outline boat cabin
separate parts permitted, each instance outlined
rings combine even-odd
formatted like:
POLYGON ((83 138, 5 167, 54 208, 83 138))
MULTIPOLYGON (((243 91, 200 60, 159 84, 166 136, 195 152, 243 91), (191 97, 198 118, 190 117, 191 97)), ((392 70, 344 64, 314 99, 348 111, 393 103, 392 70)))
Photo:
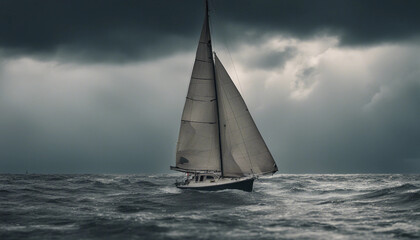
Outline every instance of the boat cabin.
POLYGON ((187 180, 185 181, 198 183, 207 182, 215 182, 219 177, 218 175, 211 173, 192 173, 187 175, 187 180))

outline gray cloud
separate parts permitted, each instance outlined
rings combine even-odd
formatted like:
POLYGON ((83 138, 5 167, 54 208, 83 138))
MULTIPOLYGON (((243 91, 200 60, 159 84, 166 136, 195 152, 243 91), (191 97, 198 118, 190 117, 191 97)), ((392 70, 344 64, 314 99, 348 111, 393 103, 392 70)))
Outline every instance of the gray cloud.
POLYGON ((248 59, 247 64, 251 66, 256 67, 267 69, 272 69, 274 68, 279 69, 283 68, 285 64, 287 61, 295 56, 297 52, 295 48, 293 47, 286 47, 284 50, 280 51, 261 52, 260 55, 256 56, 255 55, 250 59, 248 59))
POLYGON ((344 54, 340 56, 326 54, 316 66, 318 84, 305 100, 291 101, 285 93, 272 93, 278 89, 267 88, 264 93, 272 95, 271 105, 266 107, 273 110, 260 115, 260 123, 278 161, 278 166, 286 172, 330 172, 335 173, 358 172, 370 173, 387 172, 405 172, 418 173, 420 169, 420 126, 418 122, 420 115, 420 74, 418 70, 419 62, 419 48, 382 47, 375 52, 364 54, 360 52, 344 54), (365 57, 371 60, 360 63, 365 57), (393 56, 393 60, 384 56, 393 56), (334 58, 335 62, 329 60, 334 58))
POLYGON ((0 47, 9 55, 21 55, 30 54, 39 56, 65 53, 79 61, 109 61, 113 62, 128 61, 144 58, 152 58, 164 54, 170 54, 192 44, 197 37, 192 39, 191 35, 197 35, 201 26, 202 13, 194 10, 201 4, 196 1, 190 1, 181 6, 172 1, 92 1, 46 1, 41 2, 27 1, 1 1, 0 6, 0 47))
MULTIPOLYGON (((122 62, 153 58, 192 48, 197 40, 203 15, 203 3, 199 1, 168 1, 164 0, 150 1, 118 1, 110 0, 98 2, 77 0, 73 1, 43 1, 39 2, 19 0, 17 1, 0 1, 0 48, 10 56, 31 54, 38 57, 64 56, 62 60, 71 61, 122 62)), ((338 1, 334 0, 317 2, 304 0, 296 1, 246 1, 210 1, 216 10, 214 17, 216 37, 227 38, 231 41, 251 41, 267 34, 280 33, 300 38, 310 38, 315 35, 326 34, 339 35, 343 45, 361 45, 408 40, 419 35, 420 16, 416 13, 419 6, 418 1, 397 1, 393 0, 363 1, 338 1)))
POLYGON ((368 45, 392 41, 399 41, 416 36, 420 33, 417 27, 420 22, 420 18, 417 12, 419 5, 419 1, 405 1, 404 4, 398 1, 393 0, 381 1, 337 1, 333 0, 321 1, 316 2, 307 0, 290 1, 258 1, 246 0, 239 3, 231 1, 227 2, 216 2, 217 11, 222 19, 228 22, 232 22, 258 29, 262 29, 261 33, 273 31, 279 33, 290 34, 295 37, 302 38, 312 37, 319 34, 331 34, 340 36, 342 45, 368 45))

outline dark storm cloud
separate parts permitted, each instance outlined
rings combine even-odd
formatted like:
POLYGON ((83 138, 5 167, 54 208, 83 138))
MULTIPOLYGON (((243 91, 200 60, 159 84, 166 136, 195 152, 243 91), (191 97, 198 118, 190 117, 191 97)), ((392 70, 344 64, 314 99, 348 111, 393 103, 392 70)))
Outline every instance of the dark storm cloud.
POLYGON ((182 4, 175 4, 175 1, 77 1, 45 1, 0 1, 0 46, 6 54, 34 54, 41 55, 54 53, 62 51, 81 60, 106 61, 110 58, 114 61, 123 61, 128 59, 152 57, 171 52, 182 47, 192 34, 199 32, 203 13, 195 11, 202 4, 196 1, 186 1, 182 4))
MULTIPOLYGON (((9 1, 0 1, 0 48, 5 53, 10 55, 31 53, 40 56, 63 53, 79 60, 98 61, 123 61, 161 56, 181 49, 191 49, 197 40, 203 15, 203 1, 188 0, 180 1, 159 0, 151 1, 35 1, 9 1)), ((361 45, 409 39, 418 35, 420 22, 418 11, 420 5, 419 1, 387 1, 383 0, 361 1, 311 1, 307 0, 295 1, 259 1, 243 0, 241 1, 210 1, 216 10, 214 16, 219 33, 237 41, 247 41, 243 34, 232 30, 232 25, 238 26, 235 29, 252 30, 263 33, 277 32, 303 38, 325 33, 339 35, 341 39, 341 44, 350 45, 361 45)))
POLYGON ((420 2, 416 1, 376 0, 364 1, 360 0, 348 1, 327 0, 323 1, 295 0, 273 1, 258 1, 246 0, 239 3, 230 1, 217 4, 220 15, 227 20, 237 22, 242 24, 274 31, 288 33, 298 37, 309 37, 314 34, 323 33, 327 33, 338 34, 341 38, 342 44, 349 45, 356 45, 373 44, 379 42, 396 41, 415 36, 419 34, 420 15, 417 13, 420 8, 420 2))

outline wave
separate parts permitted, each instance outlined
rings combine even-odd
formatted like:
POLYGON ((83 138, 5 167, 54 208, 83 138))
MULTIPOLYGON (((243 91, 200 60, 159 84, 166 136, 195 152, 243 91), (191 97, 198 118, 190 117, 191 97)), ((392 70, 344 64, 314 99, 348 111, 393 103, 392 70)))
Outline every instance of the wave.
POLYGON ((385 188, 377 190, 364 194, 362 194, 356 197, 358 199, 372 199, 391 196, 401 195, 407 191, 409 190, 413 190, 420 189, 420 188, 412 184, 407 183, 398 186, 390 187, 385 188))
MULTIPOLYGON (((358 194, 354 195, 341 195, 338 197, 332 197, 326 200, 318 202, 319 205, 332 204, 345 204, 368 205, 374 205, 378 206, 378 204, 383 205, 392 205, 402 207, 407 206, 411 207, 416 205, 420 206, 420 188, 412 184, 402 184, 402 185, 375 190, 372 190, 367 193, 358 194)), ((339 193, 338 192, 332 191, 332 193, 339 193)))
POLYGON ((139 180, 135 182, 135 183, 141 187, 145 187, 143 186, 149 187, 153 187, 158 186, 158 184, 154 182, 145 180, 139 180))

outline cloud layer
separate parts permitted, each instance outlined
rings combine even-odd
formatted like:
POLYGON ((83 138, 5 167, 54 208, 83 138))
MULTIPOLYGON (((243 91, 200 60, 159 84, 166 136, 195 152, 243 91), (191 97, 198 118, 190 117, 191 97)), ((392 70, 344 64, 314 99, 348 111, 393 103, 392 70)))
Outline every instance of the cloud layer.
MULTIPOLYGON (((39 2, 20 0, 18 1, 0 1, 0 47, 5 55, 24 55, 31 54, 40 58, 60 57, 62 61, 117 62, 135 61, 154 58, 189 49, 195 45, 202 21, 203 11, 203 2, 194 0, 176 1, 159 0, 153 1, 122 1, 109 0, 100 2, 79 0, 69 1, 58 1, 48 0, 39 2)), ((417 12, 420 7, 420 3, 414 0, 401 2, 393 0, 355 1, 342 1, 330 0, 317 2, 308 0, 278 1, 267 0, 261 1, 246 0, 238 1, 216 1, 211 1, 213 21, 217 26, 215 30, 217 38, 228 38, 233 45, 237 42, 254 41, 266 35, 277 34, 287 35, 298 38, 311 38, 319 34, 339 36, 341 45, 358 46, 400 41, 414 41, 419 35, 420 16, 417 12)))

